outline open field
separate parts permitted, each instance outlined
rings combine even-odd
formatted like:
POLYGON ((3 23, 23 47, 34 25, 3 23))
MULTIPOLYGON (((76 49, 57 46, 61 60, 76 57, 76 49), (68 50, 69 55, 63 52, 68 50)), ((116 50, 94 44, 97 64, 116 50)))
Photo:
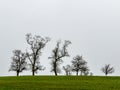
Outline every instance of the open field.
POLYGON ((23 76, 19 77, 0 77, 0 90, 120 90, 120 77, 100 77, 92 76, 94 77, 89 76, 87 77, 81 76, 75 77, 77 76, 68 76, 70 77, 64 76, 57 76, 59 77, 51 76, 37 76, 33 77, 29 76, 23 76))

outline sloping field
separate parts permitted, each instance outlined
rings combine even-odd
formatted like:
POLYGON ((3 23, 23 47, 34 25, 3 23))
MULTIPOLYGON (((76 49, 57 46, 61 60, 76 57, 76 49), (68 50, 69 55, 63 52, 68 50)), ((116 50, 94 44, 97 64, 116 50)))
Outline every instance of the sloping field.
POLYGON ((97 77, 93 76, 93 77, 89 76, 87 77, 81 76, 75 77, 77 76, 68 76, 70 77, 64 76, 57 76, 59 77, 51 76, 37 76, 33 77, 29 76, 23 76, 19 77, 0 77, 0 90, 120 90, 120 77, 97 77))

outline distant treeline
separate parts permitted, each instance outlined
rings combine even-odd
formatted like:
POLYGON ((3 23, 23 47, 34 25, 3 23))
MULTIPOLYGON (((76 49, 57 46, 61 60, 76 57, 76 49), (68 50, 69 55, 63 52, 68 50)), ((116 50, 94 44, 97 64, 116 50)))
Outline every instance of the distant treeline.
MULTIPOLYGON (((32 36, 32 34, 26 34, 26 41, 29 46, 29 51, 27 48, 26 52, 22 52, 21 50, 15 50, 13 51, 13 55, 11 65, 9 71, 15 71, 17 76, 19 76, 19 73, 21 73, 25 70, 31 70, 33 76, 40 70, 45 70, 45 67, 40 64, 40 57, 43 49, 51 39, 48 37, 42 37, 38 35, 32 36)), ((48 59, 51 59, 51 64, 50 62, 51 68, 50 72, 54 72, 54 73, 56 77, 62 71, 60 70, 64 70, 67 76, 72 75, 72 72, 76 72, 77 77, 79 75, 83 76, 82 75, 88 76, 89 75, 93 75, 93 74, 88 67, 86 62, 81 55, 77 55, 74 57, 73 58, 70 65, 63 66, 63 68, 61 69, 59 65, 63 63, 63 59, 64 57, 68 57, 70 56, 68 52, 68 47, 71 43, 71 41, 67 40, 65 40, 63 44, 61 42, 63 41, 59 40, 56 43, 56 44, 55 48, 53 48, 51 56, 48 57, 48 59)), ((114 68, 109 66, 111 65, 109 64, 107 64, 101 69, 105 75, 109 74, 114 72, 114 68)))

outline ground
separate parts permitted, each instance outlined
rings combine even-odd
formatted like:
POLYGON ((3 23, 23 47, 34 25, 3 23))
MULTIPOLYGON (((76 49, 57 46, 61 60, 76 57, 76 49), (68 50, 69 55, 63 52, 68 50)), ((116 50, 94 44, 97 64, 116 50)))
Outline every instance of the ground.
POLYGON ((98 76, 56 76, 58 77, 54 76, 34 76, 36 77, 28 76, 21 76, 19 77, 0 77, 0 90, 120 90, 120 77, 114 77, 98 76))

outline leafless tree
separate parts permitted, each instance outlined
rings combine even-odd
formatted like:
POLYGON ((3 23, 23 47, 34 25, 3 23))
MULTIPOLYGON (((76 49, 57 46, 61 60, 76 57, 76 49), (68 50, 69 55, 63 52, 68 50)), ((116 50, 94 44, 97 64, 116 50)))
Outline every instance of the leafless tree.
POLYGON ((90 76, 93 76, 93 74, 94 73, 90 72, 90 76))
POLYGON ((102 69, 101 69, 103 73, 107 76, 108 74, 112 74, 115 70, 114 71, 114 67, 110 67, 110 64, 106 64, 103 68, 102 66, 102 69))
POLYGON ((67 47, 68 47, 70 43, 71 45, 71 42, 67 40, 65 40, 65 41, 62 48, 60 48, 61 41, 58 41, 56 47, 54 48, 52 52, 52 56, 48 58, 51 59, 52 59, 51 65, 52 67, 51 72, 54 72, 56 77, 58 74, 58 73, 62 72, 61 71, 59 67, 59 65, 63 62, 62 58, 65 57, 69 57, 68 50, 67 52, 67 47))
POLYGON ((27 50, 27 56, 30 62, 32 73, 33 77, 35 74, 35 72, 36 74, 38 70, 42 70, 46 69, 42 66, 40 64, 39 58, 42 52, 41 52, 44 47, 45 47, 48 42, 49 40, 50 42, 50 38, 46 37, 44 38, 40 36, 37 36, 37 35, 33 37, 31 34, 27 34, 26 37, 27 42, 30 46, 30 48, 29 53, 27 50))
POLYGON ((89 72, 89 68, 85 65, 81 68, 80 72, 81 70, 81 76, 84 75, 84 76, 88 76, 89 72))
POLYGON ((67 76, 71 75, 71 73, 72 69, 70 65, 65 65, 67 66, 63 66, 63 70, 64 70, 67 76))
POLYGON ((83 57, 78 55, 74 57, 72 61, 72 69, 73 67, 72 71, 76 72, 77 77, 78 75, 78 74, 80 71, 82 75, 83 69, 85 69, 85 67, 87 63, 84 59, 83 61, 83 57))
POLYGON ((14 50, 13 53, 14 54, 12 58, 11 66, 9 70, 10 71, 15 71, 17 75, 18 76, 20 75, 18 74, 22 72, 22 71, 27 69, 26 66, 27 65, 26 58, 26 54, 21 52, 21 50, 14 50))

